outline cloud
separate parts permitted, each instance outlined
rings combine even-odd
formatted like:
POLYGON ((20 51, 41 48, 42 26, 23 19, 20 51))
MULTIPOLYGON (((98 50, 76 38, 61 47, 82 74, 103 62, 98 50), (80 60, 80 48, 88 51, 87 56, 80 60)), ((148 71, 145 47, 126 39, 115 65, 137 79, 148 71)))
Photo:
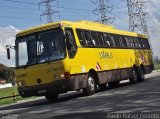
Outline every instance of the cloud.
POLYGON ((12 50, 11 53, 11 59, 9 60, 7 59, 6 46, 6 45, 10 45, 14 46, 15 44, 15 39, 16 33, 20 31, 20 30, 12 26, 9 26, 5 27, 0 27, 0 63, 1 63, 7 66, 15 66, 15 51, 12 50))
POLYGON ((160 44, 160 17, 159 10, 160 0, 151 0, 153 1, 148 1, 148 14, 149 12, 147 19, 148 23, 147 21, 149 29, 150 39, 154 53, 155 56, 159 56, 160 58, 160 46, 159 48, 160 44))

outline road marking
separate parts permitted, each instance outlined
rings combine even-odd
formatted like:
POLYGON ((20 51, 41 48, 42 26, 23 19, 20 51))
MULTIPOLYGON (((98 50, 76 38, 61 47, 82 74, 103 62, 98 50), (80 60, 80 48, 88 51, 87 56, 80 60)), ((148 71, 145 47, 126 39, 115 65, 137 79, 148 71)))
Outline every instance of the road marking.
POLYGON ((0 113, 11 113, 19 111, 22 111, 30 108, 21 108, 19 109, 9 109, 0 111, 0 113))
POLYGON ((122 105, 118 104, 120 105, 116 105, 114 106, 121 107, 160 107, 160 105, 154 104, 142 104, 144 105, 140 104, 124 104, 122 105))
POLYGON ((42 109, 44 110, 39 110, 27 112, 28 113, 34 114, 45 113, 51 111, 50 109, 42 109))

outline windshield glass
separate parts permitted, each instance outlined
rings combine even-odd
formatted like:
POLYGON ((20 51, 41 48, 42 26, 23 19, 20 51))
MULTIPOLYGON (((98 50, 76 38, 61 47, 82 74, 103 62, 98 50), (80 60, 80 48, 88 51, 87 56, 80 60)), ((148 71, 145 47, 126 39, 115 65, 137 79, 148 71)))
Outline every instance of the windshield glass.
POLYGON ((21 38, 18 38, 16 41, 17 47, 18 45, 17 58, 17 67, 25 66, 26 65, 30 65, 34 64, 41 63, 48 61, 63 59, 65 56, 65 49, 63 36, 62 32, 63 33, 61 29, 51 29, 53 30, 44 31, 33 35, 29 35, 25 37, 21 38))

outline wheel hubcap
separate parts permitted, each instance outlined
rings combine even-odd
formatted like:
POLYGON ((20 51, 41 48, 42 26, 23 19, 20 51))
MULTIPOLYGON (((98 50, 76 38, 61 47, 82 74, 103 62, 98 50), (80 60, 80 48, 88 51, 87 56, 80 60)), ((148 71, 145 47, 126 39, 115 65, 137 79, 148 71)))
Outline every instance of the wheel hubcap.
POLYGON ((90 89, 93 90, 94 90, 95 87, 94 80, 92 77, 89 77, 88 80, 88 84, 90 89))

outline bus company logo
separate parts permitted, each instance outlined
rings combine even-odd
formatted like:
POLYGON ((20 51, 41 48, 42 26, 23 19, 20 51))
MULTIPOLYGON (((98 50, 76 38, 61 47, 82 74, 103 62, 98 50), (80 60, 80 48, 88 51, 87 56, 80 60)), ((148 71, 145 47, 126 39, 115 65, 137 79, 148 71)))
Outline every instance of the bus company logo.
POLYGON ((98 62, 97 61, 96 68, 98 70, 102 70, 102 69, 98 62))
POLYGON ((113 58, 112 53, 113 52, 107 52, 103 51, 99 53, 100 59, 113 58))

